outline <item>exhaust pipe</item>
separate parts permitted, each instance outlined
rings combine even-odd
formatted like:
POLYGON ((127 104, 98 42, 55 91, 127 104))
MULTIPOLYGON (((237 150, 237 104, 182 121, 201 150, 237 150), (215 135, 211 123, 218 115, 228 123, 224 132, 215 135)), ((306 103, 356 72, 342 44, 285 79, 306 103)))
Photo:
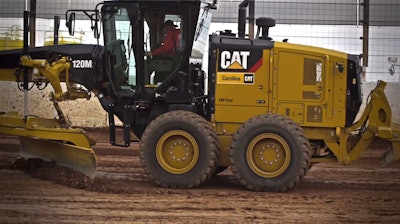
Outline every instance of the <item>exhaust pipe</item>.
POLYGON ((245 36, 245 30, 247 13, 246 11, 248 6, 249 8, 249 38, 252 39, 254 38, 254 30, 255 10, 255 4, 254 0, 245 0, 239 4, 238 21, 238 36, 244 38, 245 36))

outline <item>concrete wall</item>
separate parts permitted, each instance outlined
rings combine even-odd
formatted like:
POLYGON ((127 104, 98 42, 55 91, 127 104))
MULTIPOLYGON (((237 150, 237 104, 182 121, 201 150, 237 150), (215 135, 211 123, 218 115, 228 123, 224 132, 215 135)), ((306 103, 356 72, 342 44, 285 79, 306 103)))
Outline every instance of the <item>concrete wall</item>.
MULTIPOLYGON (((97 98, 93 97, 89 100, 81 99, 74 101, 61 102, 60 105, 66 115, 70 118, 74 126, 87 127, 106 127, 108 124, 107 114, 100 105, 97 98)), ((21 116, 23 112, 23 93, 19 91, 15 82, 0 82, 0 112, 6 112, 17 111, 21 116)), ((48 87, 42 91, 37 90, 35 86, 28 94, 29 114, 44 117, 51 118, 55 116, 55 111, 48 96, 52 88, 48 87)), ((387 96, 392 109, 392 118, 394 123, 400 123, 400 83, 395 83, 389 82, 385 90, 387 96)), ((363 83, 363 101, 365 104, 367 96, 376 85, 376 83, 363 83)))

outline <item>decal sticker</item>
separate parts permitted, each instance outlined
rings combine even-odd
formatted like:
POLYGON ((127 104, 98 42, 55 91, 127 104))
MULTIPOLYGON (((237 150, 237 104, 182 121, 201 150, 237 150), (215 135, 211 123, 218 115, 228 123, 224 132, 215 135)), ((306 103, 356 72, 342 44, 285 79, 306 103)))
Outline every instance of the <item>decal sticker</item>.
POLYGON ((92 68, 93 66, 92 60, 73 60, 72 63, 72 67, 77 69, 84 68, 92 68))
POLYGON ((246 72, 255 73, 263 64, 263 53, 262 49, 240 50, 224 49, 220 49, 219 52, 218 67, 218 71, 223 72, 246 72))
POLYGON ((254 75, 252 74, 244 74, 244 83, 249 84, 253 84, 254 82, 254 75))
POLYGON ((248 58, 250 54, 250 51, 232 51, 234 52, 226 51, 222 51, 221 54, 220 60, 220 64, 222 69, 239 69, 246 70, 247 68, 248 62, 248 58))
POLYGON ((246 73, 223 73, 219 72, 217 76, 217 83, 220 84, 254 84, 254 74, 246 73))

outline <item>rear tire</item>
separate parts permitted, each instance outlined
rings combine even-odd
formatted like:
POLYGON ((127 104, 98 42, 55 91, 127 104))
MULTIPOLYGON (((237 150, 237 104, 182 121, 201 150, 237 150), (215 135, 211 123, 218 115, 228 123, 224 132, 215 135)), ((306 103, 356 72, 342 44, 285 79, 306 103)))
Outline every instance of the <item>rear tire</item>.
POLYGON ((186 111, 172 111, 159 116, 150 123, 143 134, 140 152, 141 160, 143 166, 147 174, 153 179, 155 183, 163 187, 176 188, 193 188, 203 183, 212 176, 215 171, 219 150, 219 144, 216 134, 212 129, 211 125, 202 117, 192 112, 186 111))
POLYGON ((303 130, 291 120, 281 115, 264 114, 251 118, 242 125, 235 134, 231 143, 230 158, 234 175, 238 178, 239 182, 249 190, 261 191, 284 192, 294 187, 306 174, 310 165, 311 154, 310 152, 311 148, 303 130))

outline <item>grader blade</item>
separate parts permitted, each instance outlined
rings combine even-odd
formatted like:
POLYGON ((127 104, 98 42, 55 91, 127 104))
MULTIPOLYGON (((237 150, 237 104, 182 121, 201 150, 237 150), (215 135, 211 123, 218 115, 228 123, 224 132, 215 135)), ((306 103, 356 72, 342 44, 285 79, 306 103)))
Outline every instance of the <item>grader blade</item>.
POLYGON ((91 147, 95 142, 85 134, 83 130, 75 128, 65 128, 61 127, 60 121, 56 119, 51 119, 32 116, 28 116, 24 118, 19 117, 17 113, 0 114, 0 134, 19 136, 21 143, 21 151, 20 156, 27 159, 32 158, 39 158, 45 161, 52 161, 61 166, 67 167, 82 173, 93 179, 95 175, 96 167, 96 157, 91 147))
POLYGON ((21 147, 20 156, 26 159, 33 158, 37 158, 41 159, 45 161, 54 161, 58 165, 70 168, 84 174, 92 179, 94 178, 96 171, 96 157, 92 149, 88 148, 81 147, 65 143, 43 139, 34 138, 26 137, 20 137, 21 147))

